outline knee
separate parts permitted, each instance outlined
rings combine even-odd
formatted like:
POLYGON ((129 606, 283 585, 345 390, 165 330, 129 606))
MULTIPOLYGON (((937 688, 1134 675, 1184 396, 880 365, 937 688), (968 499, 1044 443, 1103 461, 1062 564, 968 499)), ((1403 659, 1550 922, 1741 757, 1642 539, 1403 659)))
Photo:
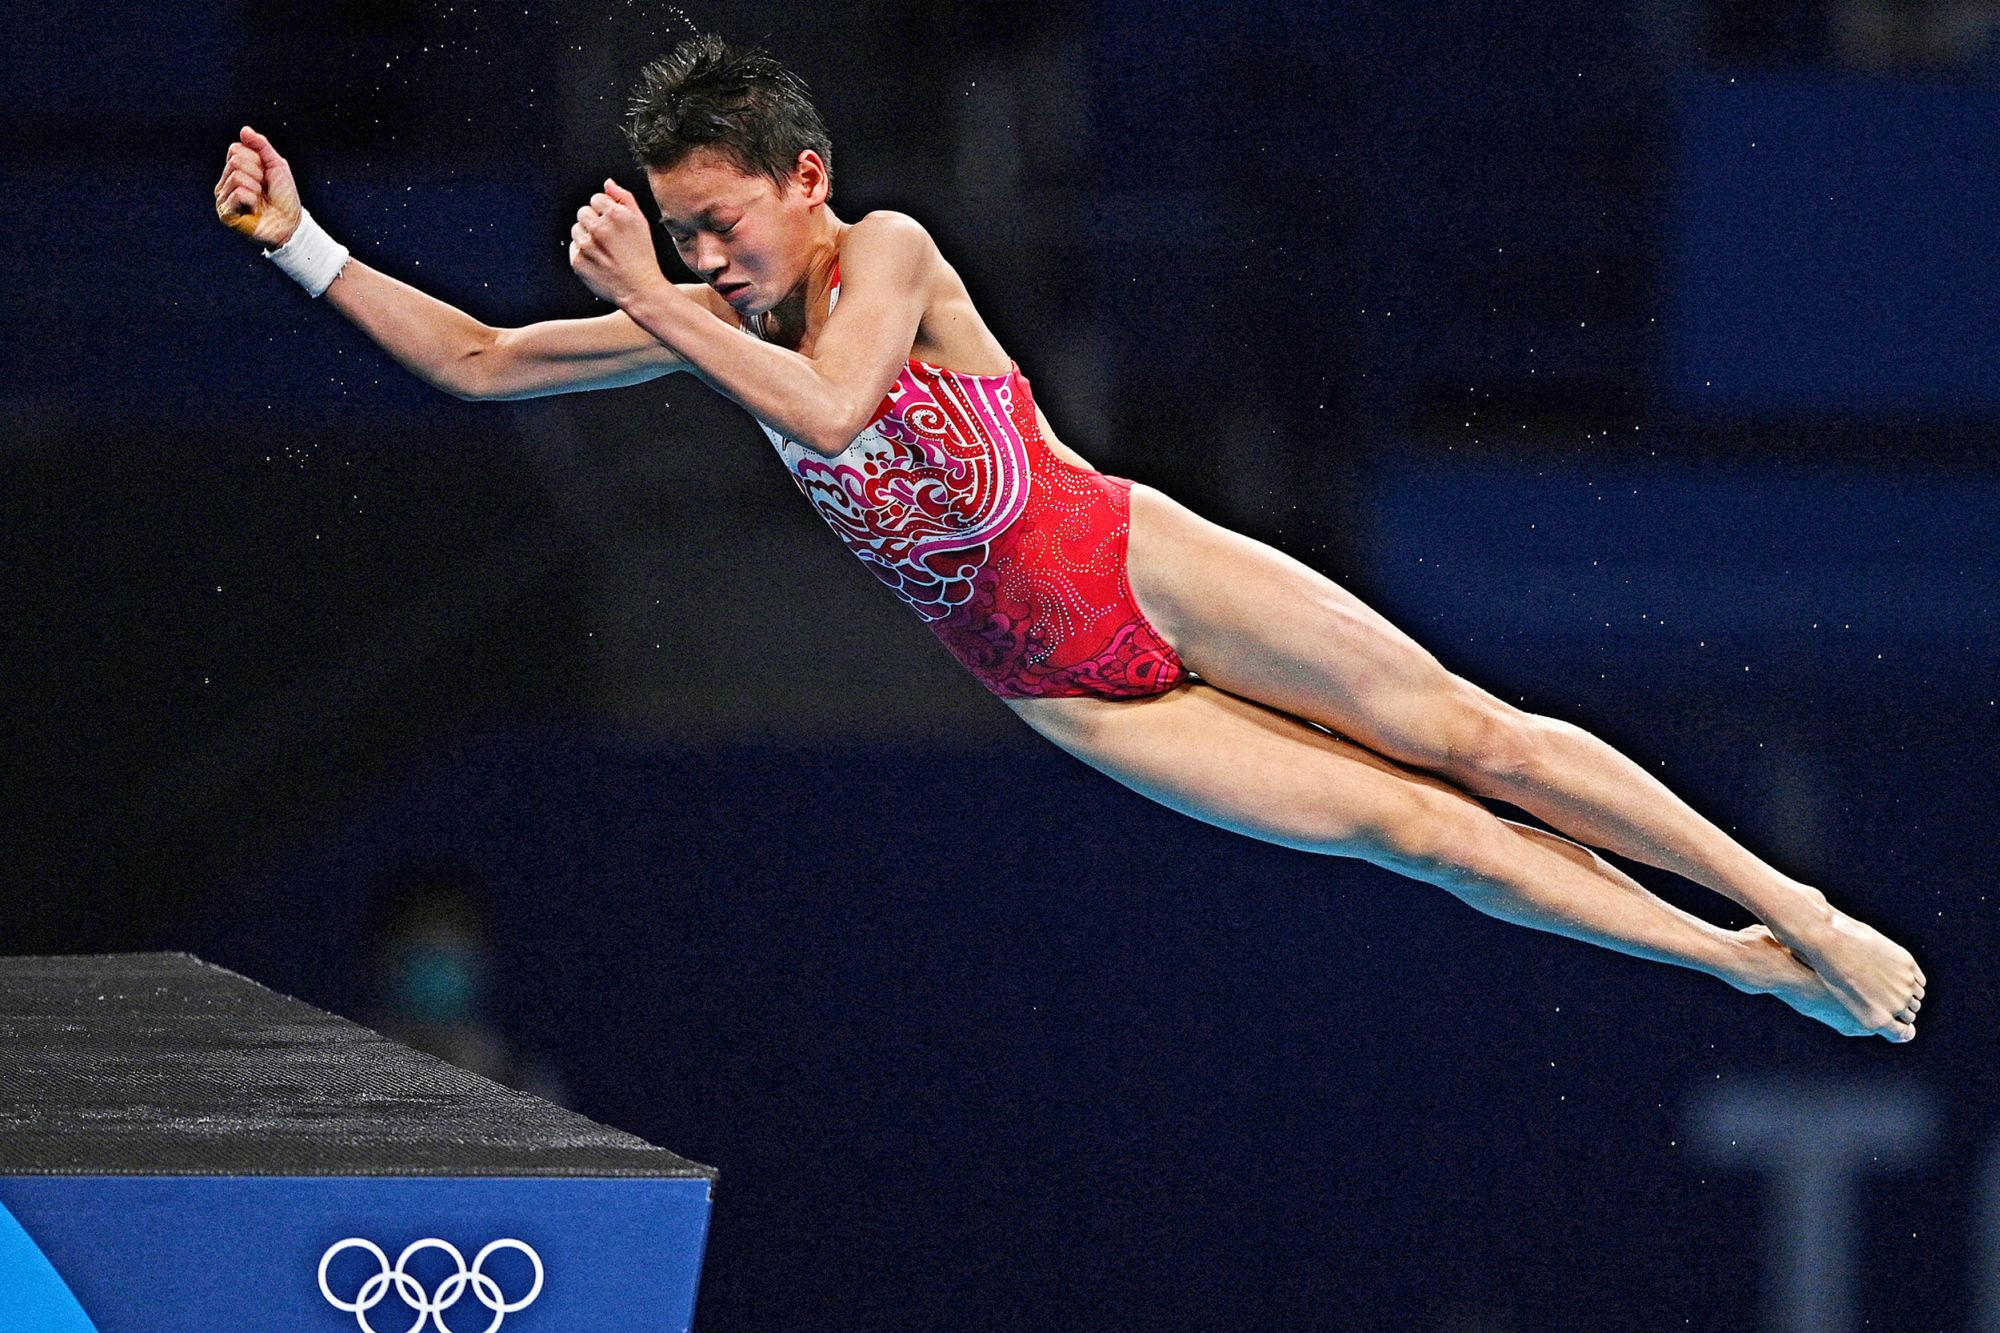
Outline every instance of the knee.
POLYGON ((1548 719, 1517 708, 1462 679, 1454 678, 1446 711, 1452 721, 1443 730, 1429 767, 1470 790, 1483 791, 1492 784, 1508 784, 1531 773, 1545 747, 1548 719))
POLYGON ((1371 863, 1428 883, 1445 883, 1462 872, 1478 838, 1480 816, 1491 819, 1491 814, 1463 795, 1419 788, 1405 793, 1390 810, 1353 831, 1342 851, 1371 863))

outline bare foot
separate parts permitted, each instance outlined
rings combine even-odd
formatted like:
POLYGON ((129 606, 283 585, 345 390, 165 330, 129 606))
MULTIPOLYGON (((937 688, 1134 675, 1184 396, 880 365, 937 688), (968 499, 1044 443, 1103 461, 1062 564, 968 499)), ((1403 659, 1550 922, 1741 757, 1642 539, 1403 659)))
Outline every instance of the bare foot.
POLYGON ((1926 979, 1910 953, 1873 928, 1836 909, 1818 891, 1811 891, 1811 909, 1774 926, 1775 936, 1817 973, 1848 1012, 1869 1030, 1897 1042, 1914 1037, 1914 1020, 1923 998, 1926 979))
MULTIPOLYGON (((1873 1026, 1856 1017, 1828 983, 1764 925, 1757 924, 1735 933, 1743 948, 1740 974, 1724 978, 1742 991, 1775 995, 1799 1012, 1849 1036, 1882 1035, 1893 1041, 1905 1042, 1915 1037, 1914 1021, 1895 1020, 1886 1029, 1873 1026)), ((1914 1020, 1916 1010, 1914 1006, 1906 1012, 1914 1020)))

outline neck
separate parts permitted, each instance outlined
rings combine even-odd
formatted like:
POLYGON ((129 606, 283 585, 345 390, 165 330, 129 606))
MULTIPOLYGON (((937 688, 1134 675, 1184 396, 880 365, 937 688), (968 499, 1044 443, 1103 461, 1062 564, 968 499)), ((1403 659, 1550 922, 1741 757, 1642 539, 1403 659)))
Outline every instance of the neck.
POLYGON ((803 335, 810 311, 815 308, 823 309, 842 238, 851 225, 840 221, 830 210, 822 208, 820 225, 808 246, 804 274, 799 284, 764 316, 766 336, 774 341, 796 343, 803 335))

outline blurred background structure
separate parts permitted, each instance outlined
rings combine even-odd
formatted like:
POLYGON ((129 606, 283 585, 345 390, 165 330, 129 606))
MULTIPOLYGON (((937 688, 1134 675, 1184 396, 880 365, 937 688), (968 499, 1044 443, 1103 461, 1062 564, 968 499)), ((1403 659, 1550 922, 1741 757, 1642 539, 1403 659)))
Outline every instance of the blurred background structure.
MULTIPOLYGON (((1556 1330, 2000 1330, 2000 1169, 1990 856, 2000 675, 2000 13, 1994 0, 1634 0, 1613 4, 835 5, 315 0, 282 9, 226 1, 16 17, 2 49, 0 444, 8 590, 5 953, 182 947, 335 1011, 403 1032, 722 1170, 698 1327, 1556 1330), (908 210, 935 234, 1065 439, 1101 470, 1140 479, 1339 578, 1474 681, 1605 735, 1766 857, 1912 945, 1935 984, 1914 1046, 1847 1042, 1708 981, 1503 925, 1375 868, 1258 845, 1155 808, 1033 738, 838 546, 743 414, 685 376, 595 396, 470 405, 428 391, 213 221, 209 195, 237 126, 254 123, 291 159, 313 214, 366 261, 498 324, 600 312, 562 253, 572 213, 606 174, 637 182, 614 129, 637 68, 687 32, 687 21, 776 52, 809 82, 833 133, 836 211, 908 210)), ((1712 895, 1628 865, 1673 900, 1740 925, 1712 895)))

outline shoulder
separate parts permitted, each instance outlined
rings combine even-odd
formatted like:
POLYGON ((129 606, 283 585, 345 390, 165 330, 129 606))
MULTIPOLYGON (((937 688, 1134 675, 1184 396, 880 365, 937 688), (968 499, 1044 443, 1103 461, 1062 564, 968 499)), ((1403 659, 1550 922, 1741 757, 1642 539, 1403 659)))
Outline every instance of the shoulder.
POLYGON ((850 237, 859 237, 865 232, 871 236, 900 237, 907 243, 914 239, 927 243, 932 242, 928 231, 911 215, 894 210, 878 209, 865 214, 850 228, 850 237))
POLYGON ((886 270, 907 275, 922 272, 939 257, 937 246, 927 230, 911 215, 891 210, 875 210, 851 225, 841 244, 841 259, 844 277, 857 262, 865 270, 886 270))

